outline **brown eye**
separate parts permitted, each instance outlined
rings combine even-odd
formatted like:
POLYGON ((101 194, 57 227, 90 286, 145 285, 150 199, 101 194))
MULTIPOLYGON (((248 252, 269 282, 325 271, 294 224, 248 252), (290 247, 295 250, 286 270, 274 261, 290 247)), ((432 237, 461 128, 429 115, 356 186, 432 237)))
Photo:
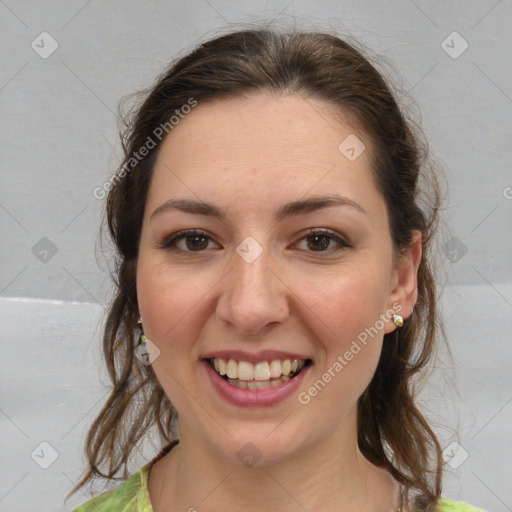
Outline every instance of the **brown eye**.
POLYGON ((208 245, 208 237, 200 235, 194 235, 185 237, 187 250, 188 249, 192 251, 199 250, 205 250, 208 245))
POLYGON ((332 238, 326 235, 320 235, 312 235, 307 237, 308 243, 308 248, 314 251, 322 251, 328 249, 332 238))
POLYGON ((158 245, 159 248, 171 251, 180 251, 186 253, 190 253, 194 252, 197 253, 205 251, 207 249, 210 242, 214 243, 209 235, 201 231, 195 230, 184 231, 178 232, 162 240, 158 245))
POLYGON ((351 245, 334 232, 329 230, 312 228, 308 233, 299 243, 299 246, 302 241, 306 241, 306 246, 305 250, 309 252, 324 253, 328 253, 351 247, 351 245))

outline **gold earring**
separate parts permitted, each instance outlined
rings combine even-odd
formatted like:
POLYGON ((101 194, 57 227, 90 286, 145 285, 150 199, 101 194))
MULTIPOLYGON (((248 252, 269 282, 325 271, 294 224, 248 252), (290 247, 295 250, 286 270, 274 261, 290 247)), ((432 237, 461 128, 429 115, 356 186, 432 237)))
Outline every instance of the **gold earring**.
POLYGON ((139 319, 137 323, 141 331, 139 338, 139 345, 143 344, 147 344, 146 343, 147 340, 143 330, 142 322, 142 318, 140 316, 139 319))
POLYGON ((393 316, 392 318, 395 325, 399 327, 402 327, 404 323, 404 321, 403 317, 397 314, 393 314, 393 316))

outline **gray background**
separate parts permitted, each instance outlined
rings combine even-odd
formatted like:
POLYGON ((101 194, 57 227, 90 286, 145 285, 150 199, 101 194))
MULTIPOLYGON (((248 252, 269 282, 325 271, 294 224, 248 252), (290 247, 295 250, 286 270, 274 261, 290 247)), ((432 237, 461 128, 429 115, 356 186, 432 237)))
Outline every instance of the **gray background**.
MULTIPOLYGON (((493 512, 512 511, 512 348, 509 340, 512 326, 512 200, 511 143, 512 84, 510 23, 512 10, 511 0, 433 2, 407 1, 250 1, 200 0, 169 2, 32 1, 0 0, 0 163, 0 233, 0 333, 3 356, 0 360, 0 511, 34 512, 68 510, 89 496, 81 495, 64 505, 63 498, 80 474, 84 464, 82 446, 86 430, 108 393, 99 353, 99 338, 110 285, 105 263, 98 266, 95 247, 103 203, 91 194, 114 171, 119 157, 117 105, 122 96, 151 84, 173 56, 184 54, 201 40, 242 23, 274 20, 283 25, 332 30, 355 37, 392 65, 402 77, 402 87, 416 99, 432 150, 446 170, 449 187, 445 213, 450 228, 440 235, 439 248, 446 279, 443 301, 454 364, 442 358, 423 394, 425 406, 435 421, 448 458, 444 496, 464 500, 493 512), (51 40, 40 33, 47 31, 59 46, 50 56, 51 40)), ((155 453, 151 446, 140 458, 140 464, 155 453)))

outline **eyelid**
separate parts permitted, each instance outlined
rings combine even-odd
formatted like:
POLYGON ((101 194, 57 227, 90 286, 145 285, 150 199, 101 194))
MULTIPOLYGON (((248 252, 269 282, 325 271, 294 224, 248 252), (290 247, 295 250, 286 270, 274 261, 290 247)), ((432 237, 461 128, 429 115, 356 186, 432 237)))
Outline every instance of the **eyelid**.
POLYGON ((345 248, 349 248, 353 247, 346 237, 334 230, 327 228, 307 228, 306 234, 302 235, 296 243, 298 243, 311 236, 318 235, 322 236, 326 236, 334 240, 338 244, 338 248, 333 248, 323 251, 306 251, 313 254, 329 254, 338 250, 345 248))
MULTIPOLYGON (((202 236, 208 239, 218 245, 213 238, 208 232, 201 229, 187 229, 178 231, 170 235, 164 237, 157 243, 157 248, 167 250, 177 250, 175 243, 180 240, 185 238, 188 236, 202 236)), ((186 251, 181 250, 181 252, 192 254, 196 251, 186 251)), ((206 251, 197 251, 199 253, 206 251)))
MULTIPOLYGON (((331 229, 327 228, 308 228, 293 245, 296 245, 311 236, 326 236, 337 243, 337 247, 331 248, 324 251, 305 251, 307 252, 320 255, 325 254, 330 254, 339 250, 352 247, 351 243, 347 241, 346 237, 331 229)), ((195 253, 200 254, 206 252, 206 250, 194 251, 181 250, 176 247, 175 243, 189 236, 202 236, 219 245, 207 231, 195 228, 178 231, 161 239, 156 246, 160 249, 169 250, 177 250, 183 253, 191 254, 195 253)))

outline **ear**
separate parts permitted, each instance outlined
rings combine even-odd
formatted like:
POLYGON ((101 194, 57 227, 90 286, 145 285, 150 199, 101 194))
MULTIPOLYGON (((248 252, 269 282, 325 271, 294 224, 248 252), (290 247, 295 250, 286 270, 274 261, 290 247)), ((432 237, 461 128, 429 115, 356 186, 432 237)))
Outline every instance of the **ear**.
MULTIPOLYGON (((422 256, 422 236, 420 230, 413 230, 411 244, 406 251, 402 251, 400 255, 392 276, 391 283, 391 289, 388 301, 388 309, 401 316, 405 319, 411 315, 417 300, 418 294, 418 286, 417 275, 422 256)), ((386 334, 396 329, 396 327, 391 318, 386 324, 384 331, 386 334)))

